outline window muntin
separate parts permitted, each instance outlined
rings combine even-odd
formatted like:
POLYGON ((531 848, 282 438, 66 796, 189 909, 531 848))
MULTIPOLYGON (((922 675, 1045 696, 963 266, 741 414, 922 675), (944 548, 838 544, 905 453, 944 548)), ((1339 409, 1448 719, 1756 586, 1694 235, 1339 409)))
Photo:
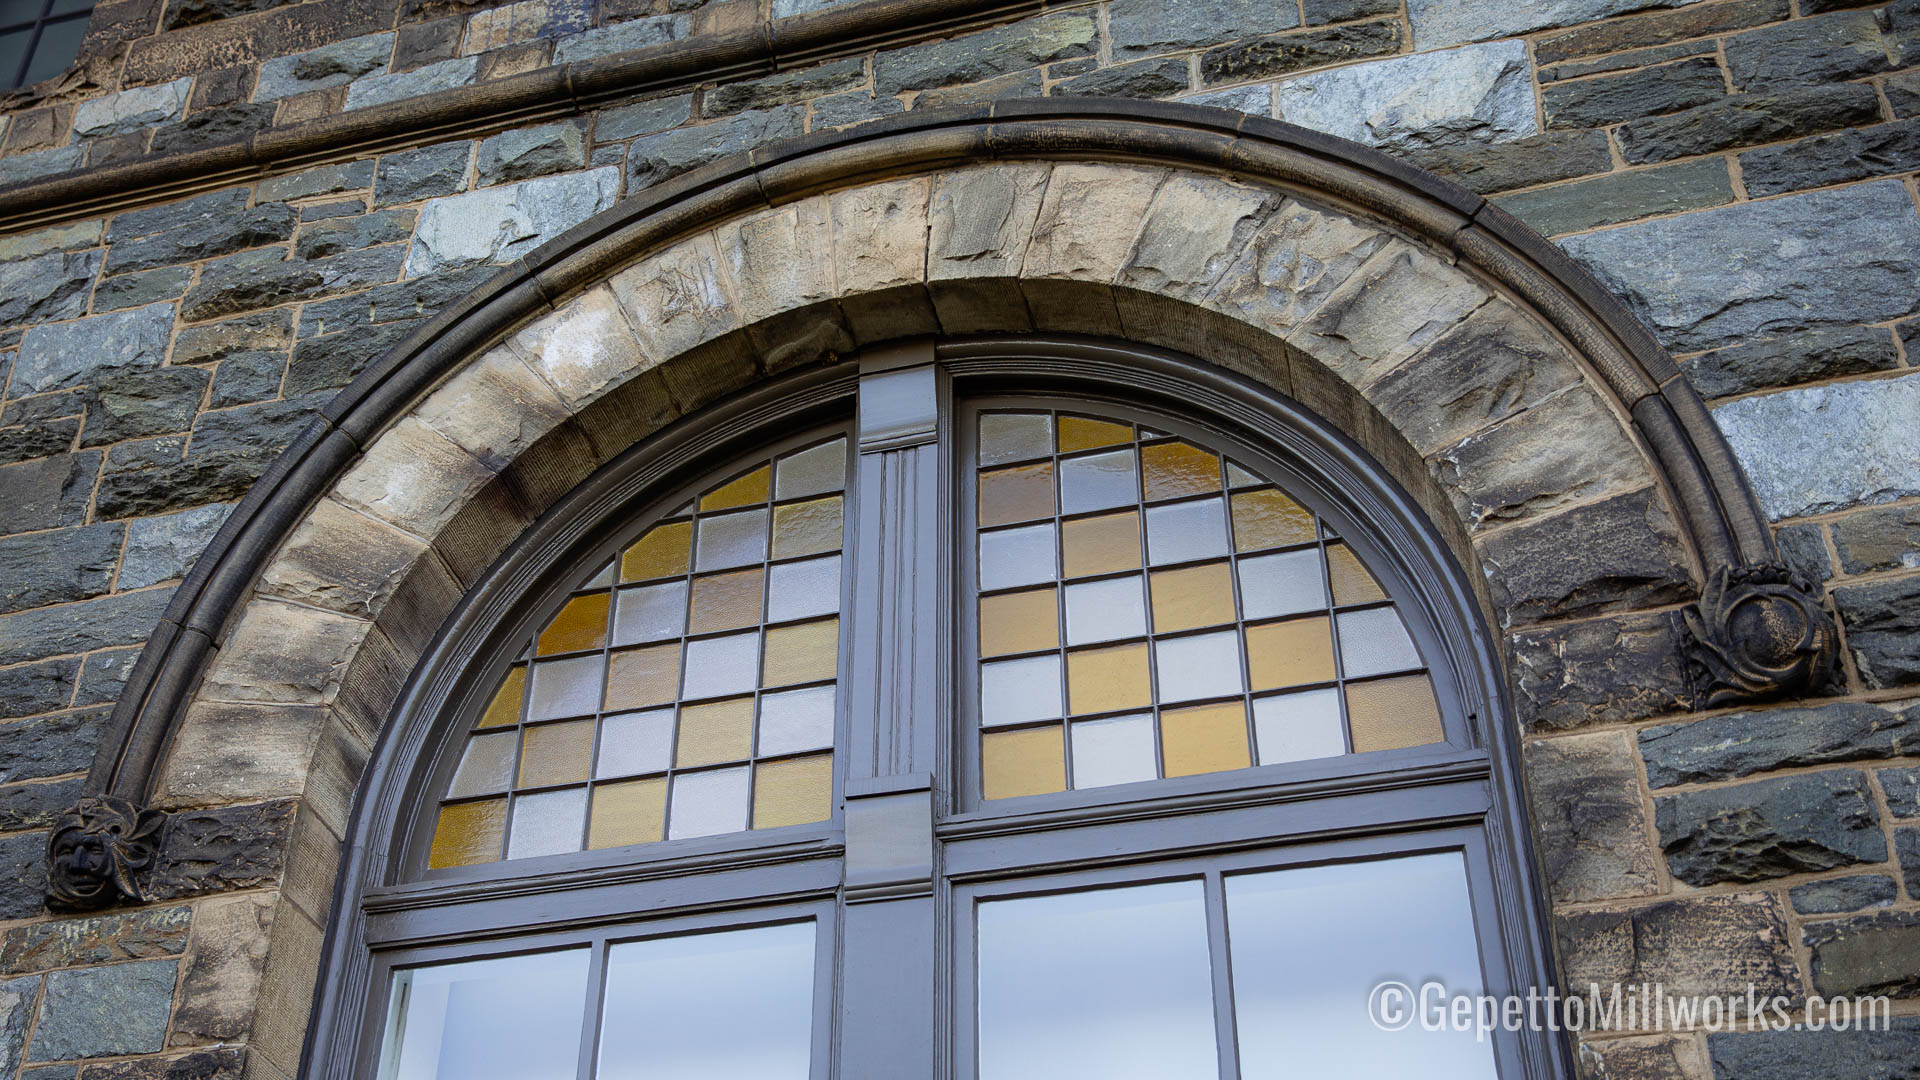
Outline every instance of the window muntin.
POLYGON ((0 0, 0 89, 11 89, 30 85, 59 74, 74 63, 86 32, 94 5, 93 0, 0 0))

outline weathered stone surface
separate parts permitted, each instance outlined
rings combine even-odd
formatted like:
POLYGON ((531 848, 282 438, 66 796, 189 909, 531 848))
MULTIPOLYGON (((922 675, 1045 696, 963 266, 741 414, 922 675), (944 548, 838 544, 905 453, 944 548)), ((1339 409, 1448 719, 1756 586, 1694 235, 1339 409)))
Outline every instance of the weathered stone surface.
POLYGON ((86 1080, 240 1080, 247 1058, 247 1048, 201 1050, 172 1058, 146 1057, 91 1065, 87 1067, 86 1080))
POLYGON ((160 301, 177 299, 183 296, 193 277, 193 268, 179 265, 105 279, 95 288, 94 311, 99 313, 149 305, 160 301))
POLYGON ((100 467, 101 455, 96 450, 73 454, 64 454, 0 467, 0 535, 77 524, 84 520, 94 480, 100 467))
POLYGON ((1920 577, 1911 577, 1836 589, 1831 594, 1847 632, 1847 643, 1864 684, 1879 689, 1920 682, 1920 577))
POLYGON ((1406 242, 1388 242, 1327 296, 1311 315, 1282 335, 1286 341, 1325 365, 1344 382, 1363 388, 1457 325, 1491 296, 1487 291, 1437 257, 1406 242))
POLYGON ((1799 1080, 1811 1076, 1865 1080, 1913 1080, 1920 1075, 1915 1063, 1920 1062, 1920 1020, 1908 1017, 1893 1018, 1885 1029, 1869 1031, 1859 1027, 1860 1016, 1854 1016, 1854 1028, 1841 1036, 1830 1030, 1784 1029, 1752 1032, 1724 1031, 1706 1036, 1716 1080, 1799 1080))
POLYGON ((172 360, 177 364, 196 364, 219 360, 231 354, 261 350, 284 350, 292 341, 292 313, 286 310, 275 310, 241 316, 216 323, 180 329, 175 341, 172 360))
POLYGON ((279 393, 288 358, 285 353, 261 351, 236 353, 221 361, 216 369, 207 403, 208 408, 221 409, 270 399, 279 393))
POLYGON ((1517 35, 1548 28, 1573 25, 1651 7, 1675 7, 1695 0, 1553 0, 1549 2, 1490 6, 1470 0, 1408 0, 1408 17, 1413 28, 1415 49, 1425 51, 1465 42, 1517 35))
POLYGON ((157 367, 165 358, 176 306, 163 302, 139 309, 94 316, 67 323, 32 327, 24 333, 12 380, 14 390, 36 393, 84 384, 106 369, 126 371, 157 367))
MULTIPOLYGON (((609 285, 645 354, 668 359, 737 327, 740 319, 721 280, 718 253, 710 237, 704 235, 680 243, 654 255, 613 277, 609 285)), ((925 198, 923 180, 919 214, 924 236, 925 198)), ((884 258, 884 252, 875 251, 873 257, 884 258)))
POLYGON ((0 945, 0 969, 9 975, 67 967, 176 956, 185 951, 193 909, 183 906, 145 908, 20 926, 8 931, 0 945))
POLYGON ((244 140, 256 133, 272 126, 276 111, 275 106, 267 104, 238 104, 191 114, 182 122, 159 127, 154 131, 149 149, 155 154, 185 151, 244 140))
POLYGON ((1906 827, 1894 830, 1895 852, 1896 859, 1910 896, 1920 889, 1920 828, 1906 827))
POLYGON ((1442 450, 1430 459, 1430 468, 1469 526, 1476 529, 1535 518, 1574 503, 1629 490, 1644 483, 1651 472, 1621 427, 1619 420, 1591 389, 1579 384, 1544 400, 1537 405, 1442 450))
POLYGON ((391 32, 366 35, 337 42, 314 49, 266 60, 260 65, 254 101, 267 102, 311 91, 346 85, 360 77, 384 70, 394 47, 394 36, 391 32))
MULTIPOLYGON (((503 345, 474 360, 415 409, 413 416, 475 457, 491 470, 502 471, 540 438, 570 416, 570 411, 554 389, 537 375, 510 349, 503 345)), ((393 547, 368 536, 364 558, 393 547)), ((369 600, 369 609, 384 600, 380 598, 369 600)))
POLYGON ((1640 750, 1646 761, 1649 784, 1656 788, 1688 783, 1732 779, 1793 766, 1806 766, 1904 756, 1920 750, 1920 705, 1902 711, 1866 702, 1835 702, 1811 707, 1744 712, 1646 729, 1639 734, 1640 750))
POLYGON ((277 884, 294 818, 296 803, 288 800, 201 810, 181 810, 172 815, 160 860, 143 882, 151 900, 162 901, 277 884))
POLYGON ((142 127, 178 119, 183 115, 192 84, 190 77, 161 84, 133 88, 83 102, 75 110, 73 123, 76 136, 96 137, 127 133, 142 127))
POLYGON ((1577 1075, 1592 1080, 1705 1080, 1710 1075, 1704 1050, 1695 1039, 1685 1035, 1659 1035, 1655 1036, 1597 1039, 1582 1038, 1576 1044, 1581 1066, 1577 1075))
POLYGON ((1024 264, 1024 278, 1066 278, 1110 282, 1116 277, 1133 243, 1153 194, 1167 175, 1163 170, 1063 163, 1055 166, 1043 196, 1024 264))
POLYGON ((1654 215, 1728 204, 1735 199, 1725 161, 1712 158, 1653 168, 1616 173, 1497 198, 1496 204, 1545 235, 1558 235, 1654 215))
POLYGON ((65 223, 29 232, 0 237, 0 263, 30 258, 53 252, 68 251, 95 246, 99 242, 102 232, 102 221, 96 220, 65 223))
POLYGON ((478 57, 464 57, 437 62, 411 71, 366 76, 355 80, 347 87, 345 107, 348 111, 391 103, 464 86, 474 82, 478 73, 478 57))
MULTIPOLYGON (((12 719, 65 708, 72 697, 80 661, 74 658, 64 658, 43 663, 21 665, 0 670, 0 718, 12 719)), ((7 729, 0 728, 0 737, 4 737, 7 729)))
POLYGON ((1053 93, 1065 94, 1154 99, 1185 91, 1189 84, 1188 65, 1184 59, 1169 58, 1140 61, 1097 70, 1056 84, 1053 93))
POLYGON ((1700 57, 1644 68, 1624 74, 1548 84, 1541 93, 1548 128, 1583 128, 1604 127, 1638 117, 1669 113, 1713 102, 1727 95, 1724 80, 1715 57, 1700 57))
POLYGON ((478 148, 477 171, 480 186, 512 182, 586 167, 587 141, 584 121, 564 120, 548 124, 511 130, 481 141, 478 148))
POLYGON ((272 177, 259 184, 258 199, 262 203, 306 198, 340 192, 365 189, 373 183, 375 175, 375 163, 369 159, 353 162, 325 165, 286 175, 272 177))
POLYGON ((1735 86, 1742 90, 1766 90, 1794 84, 1839 82, 1883 71, 1890 66, 1873 13, 1862 11, 1831 14, 1751 31, 1729 38, 1724 45, 1728 68, 1735 86))
POLYGON ((407 240, 412 234, 417 215, 413 210, 386 210, 355 217, 327 220, 302 228, 295 245, 294 253, 295 259, 316 259, 374 246, 407 240))
POLYGON ((466 189, 468 165, 473 155, 475 142, 457 141, 383 155, 379 160, 374 185, 374 205, 385 206, 450 195, 466 189))
POLYGON ((1920 506, 1910 505, 1871 509, 1834 520, 1831 525, 1834 545, 1846 574, 1857 574, 1899 569, 1920 569, 1920 506))
POLYGON ((1580 373, 1565 348, 1504 300, 1497 299, 1475 310, 1467 319, 1373 383, 1367 397, 1421 455, 1427 456, 1530 408, 1580 380, 1580 373))
POLYGON ((367 203, 364 196, 356 194, 336 200, 305 205, 299 208, 300 221, 304 223, 342 217, 356 216, 365 213, 367 209, 367 203))
POLYGON ((1832 578, 1834 569, 1828 553, 1822 528, 1817 524, 1800 524, 1775 528, 1775 538, 1786 564, 1790 569, 1805 576, 1809 581, 1823 582, 1832 578))
POLYGON ((1277 107, 1283 120, 1370 145, 1385 147, 1420 147, 1468 142, 1492 143, 1533 135, 1539 131, 1531 86, 1531 70, 1523 43, 1516 41, 1471 46, 1437 53, 1424 53, 1350 66, 1288 80, 1277 87, 1277 107))
MULTIPOLYGON (((718 118, 751 109, 761 109, 805 100, 861 86, 866 80, 865 61, 857 56, 744 82, 724 83, 706 92, 702 100, 702 116, 718 118)), ((605 141, 662 130, 662 126, 651 126, 646 130, 622 130, 634 126, 631 118, 650 117, 645 123, 654 124, 678 112, 680 122, 684 122, 687 114, 678 107, 690 99, 683 97, 649 102, 604 114, 597 132, 599 140, 605 141), (608 121, 616 113, 628 113, 614 128, 614 133, 608 133, 608 121)))
POLYGON ((408 278, 478 264, 509 261, 612 205, 619 192, 619 173, 611 167, 584 172, 523 181, 432 201, 422 209, 407 266, 408 278))
POLYGON ((1489 145, 1482 144, 1389 148, 1389 151, 1482 195, 1606 172, 1612 165, 1605 133, 1550 131, 1533 136, 1489 145))
POLYGON ((76 777, 47 783, 31 783, 0 787, 0 828, 9 832, 32 829, 46 829, 81 797, 84 778, 76 777))
POLYGON ((1902 186, 1890 180, 1714 209, 1567 238, 1559 245, 1601 280, 1676 351, 1691 351, 1822 326, 1880 321, 1920 310, 1920 218, 1902 186))
MULTIPOLYGON (((23 1058, 27 1034, 35 1016, 36 1005, 41 991, 41 980, 37 978, 23 978, 0 982, 0 1070, 10 1071, 18 1069, 23 1058)), ((23 1080, 32 1075, 30 1071, 22 1074, 23 1080)))
POLYGON ((930 230, 928 278, 936 281, 956 278, 1015 276, 1019 273, 1048 180, 1049 170, 1044 164, 1008 164, 951 171, 936 178, 929 214, 930 230))
POLYGON ((49 1061, 155 1052, 163 1047, 177 965, 175 960, 152 960, 111 966, 55 972, 46 977, 45 997, 29 1053, 29 1060, 49 1061))
MULTIPOLYGON (((321 401, 312 397, 265 402, 203 413, 196 419, 191 451, 182 461, 179 444, 170 437, 151 441, 155 449, 167 452, 154 455, 128 455, 124 462, 110 458, 95 497, 95 515, 106 519, 151 515, 194 506, 237 499, 311 420, 321 401)), ((114 448, 115 456, 128 448, 149 445, 136 443, 114 448)))
POLYGON ((1795 912, 1801 914, 1830 914, 1856 911, 1871 907, 1884 907, 1896 901, 1898 889, 1893 878, 1882 875, 1858 875, 1814 882, 1790 889, 1790 901, 1795 912))
POLYGON ((1133 250, 1114 283, 1166 296, 1195 300, 1207 294, 1253 233, 1263 224, 1282 198, 1275 192, 1203 176, 1179 173, 1161 185, 1147 211, 1133 250))
POLYGON ((1678 879, 1697 886, 1728 882, 1749 882, 1887 859, 1887 846, 1864 772, 1851 770, 1794 776, 1656 798, 1656 823, 1670 871, 1678 879))
POLYGON ((1838 327, 1720 349, 1683 360, 1680 364, 1699 393, 1706 399, 1898 367, 1898 358, 1892 336, 1885 331, 1861 327, 1838 327))
POLYGON ((200 699, 210 701, 318 704, 330 700, 345 669, 367 631, 367 622, 333 613, 266 599, 252 600, 204 678, 200 699))
POLYGON ((1856 84, 1840 84, 1760 94, 1740 94, 1675 113, 1629 121, 1615 132, 1626 160, 1636 165, 1809 135, 1840 128, 1874 123, 1883 118, 1870 88, 1856 84))
POLYGON ((1716 49, 1713 41, 1694 41, 1636 50, 1607 56, 1540 67, 1537 75, 1542 85, 1593 75, 1632 70, 1665 62, 1699 56, 1711 56, 1716 49))
POLYGON ((557 65, 617 54, 666 43, 686 35, 691 27, 685 15, 664 15, 639 19, 565 36, 556 42, 553 62, 557 65))
MULTIPOLYGON (((353 295, 304 305, 301 310, 297 336, 303 339, 336 334, 345 330, 408 321, 430 316, 482 284, 497 271, 488 265, 477 265, 460 271, 445 271, 377 286, 353 295)), ((311 343, 303 340, 301 348, 311 343)))
POLYGON ((183 577, 223 523, 230 506, 215 504, 167 515, 133 520, 127 524, 127 540, 117 585, 121 589, 143 588, 160 582, 183 577))
POLYGON ((1611 986, 1662 983, 1667 996, 1714 993, 1743 998, 1751 983, 1757 996, 1799 996, 1799 984, 1778 899, 1767 893, 1735 893, 1660 902, 1621 911, 1589 911, 1559 916, 1557 934, 1564 963, 1561 973, 1562 986, 1583 992, 1589 983, 1611 986))
POLYGON ((158 787, 155 805, 173 808, 259 801, 298 795, 306 779, 317 741, 326 722, 325 709, 309 705, 230 704, 204 701, 191 705, 178 728, 158 787))
POLYGON ((1508 526, 1475 539, 1490 593, 1506 625, 1549 618, 1679 601, 1691 592, 1687 561, 1676 523, 1660 497, 1652 490, 1639 490, 1508 526))
POLYGON ((1207 51, 1200 57, 1202 82, 1209 86, 1278 76, 1322 66, 1397 53, 1402 46, 1400 22, 1396 19, 1329 27, 1325 29, 1251 39, 1207 51))
POLYGON ((46 865, 46 833, 22 833, 0 839, 0 918, 19 919, 38 915, 43 912, 47 880, 46 865))
POLYGON ((1690 699, 1679 657, 1673 617, 1665 614, 1640 614, 1550 626, 1516 633, 1509 638, 1514 696, 1522 722, 1533 730, 1564 730, 1597 723, 1630 721, 1685 710, 1690 699))
POLYGON ((630 146, 626 163, 629 193, 708 163, 774 140, 799 135, 804 129, 805 106, 789 105, 770 109, 742 112, 711 124, 666 131, 636 139, 630 146))
POLYGON ((411 416, 385 432, 336 485, 335 496, 345 503, 421 537, 434 537, 492 473, 478 460, 411 416))
MULTIPOLYGON (((1763 508, 1775 520, 1920 494, 1920 443, 1906 436, 1920 420, 1920 376, 1911 376, 1871 382, 1849 382, 1789 390, 1737 400, 1713 409, 1713 415, 1747 472, 1763 508)), ((1866 270, 1839 276, 1841 281, 1860 281, 1866 270)))
POLYGON ((108 591, 119 555, 124 529, 122 525, 105 523, 0 539, 0 612, 9 612, 84 599, 108 591))
MULTIPOLYGON (((687 123, 691 116, 693 95, 689 93, 651 99, 606 110, 597 114, 594 124, 594 138, 597 143, 612 142, 672 129, 687 123)), ((816 102, 816 116, 820 106, 816 102)))
POLYGON ((166 588, 98 597, 61 607, 30 610, 0 617, 0 665, 143 643, 161 616, 172 592, 166 588))
POLYGON ((562 396, 570 408, 576 411, 612 387, 655 364, 646 356, 609 288, 601 287, 588 291, 522 330, 511 339, 511 347, 562 396))
POLYGON ((1525 763, 1544 875, 1556 903, 1648 895, 1659 891, 1660 881, 1650 833, 1640 799, 1637 772, 1625 734, 1608 732, 1537 741, 1526 746, 1525 763))
MULTIPOLYGON (((1242 254, 1222 278, 1219 287, 1203 301, 1205 305, 1254 326, 1283 334, 1315 311, 1375 255, 1392 242, 1388 234, 1349 217, 1306 203, 1290 200, 1250 238, 1242 254)), ((1401 317, 1417 317, 1417 311, 1401 317)))
POLYGON ((827 197, 819 196, 761 212, 721 225, 715 232, 715 244, 742 324, 763 343, 769 369, 777 369, 790 360, 812 359, 811 353, 852 351, 853 343, 835 306, 827 306, 801 317, 812 321, 796 331, 786 314, 831 299, 835 294, 831 213, 827 197))
POLYGON ((1792 14, 1788 0, 1735 0, 1727 2, 1689 4, 1672 11, 1641 15, 1635 18, 1599 22, 1539 38, 1535 45, 1536 61, 1545 64, 1581 57, 1605 54, 1746 28, 1788 18, 1792 14))
POLYGON ((80 423, 79 417, 46 421, 40 421, 31 426, 12 427, 0 430, 0 464, 8 464, 62 453, 71 448, 77 436, 80 423))
POLYGON ((182 317, 194 322, 300 300, 318 298, 396 279, 407 256, 407 245, 393 244, 311 261, 286 260, 284 249, 274 248, 245 252, 209 264, 182 304, 182 317))
POLYGON ((131 648, 99 652, 85 658, 76 686, 74 703, 78 706, 115 703, 138 657, 139 650, 131 648))
POLYGON ((1109 6, 1108 21, 1113 55, 1117 58, 1148 56, 1222 43, 1296 27, 1301 21, 1297 9, 1263 0, 1208 0, 1172 5, 1152 0, 1117 0, 1109 6))
POLYGON ((880 52, 874 58, 874 83, 876 95, 891 95, 910 90, 921 90, 972 83, 1054 61, 1093 54, 1098 50, 1096 19, 1093 11, 1077 10, 1044 15, 1008 25, 944 40, 880 52))
MULTIPOLYGON (((1920 69, 1914 69, 1890 75, 1881 84, 1896 117, 1909 118, 1920 115, 1920 69)), ((4 168, 4 163, 0 161, 0 168, 4 168)))
POLYGON ((82 144, 30 153, 17 153, 0 160, 0 185, 22 184, 72 171, 80 167, 88 148, 82 144))
MULTIPOLYGON (((87 422, 81 433, 80 446, 92 446, 190 430, 212 374, 200 368, 170 367, 161 369, 100 377, 87 391, 87 422)), ((170 312, 172 305, 160 305, 160 310, 170 312)))
POLYGON ((1764 148, 1739 155, 1743 179, 1750 195, 1757 197, 1920 169, 1920 120, 1907 120, 1810 138, 1784 146, 1764 148))
POLYGON ((100 251, 50 253, 36 258, 0 264, 0 325, 14 326, 77 317, 85 312, 91 283, 104 257, 100 251))
POLYGON ((274 909, 273 897, 259 894, 202 902, 196 914, 192 948, 180 986, 180 997, 168 1043, 177 1046, 242 1040, 250 1030, 260 991, 274 909))
POLYGON ((914 101, 915 108, 930 108, 966 104, 979 104, 1014 98, 1043 96, 1045 92, 1041 69, 1036 68, 1026 71, 1010 73, 970 84, 935 88, 917 92, 914 101))
MULTIPOLYGON (((1825 996, 1886 995, 1897 997, 1920 996, 1920 913, 1905 911, 1823 921, 1806 926, 1803 937, 1812 954, 1811 974, 1814 991, 1825 996)), ((1920 1044, 1920 1030, 1915 1030, 1916 1044, 1920 1044)), ((1821 1075, 1833 1075, 1823 1069, 1821 1075)))

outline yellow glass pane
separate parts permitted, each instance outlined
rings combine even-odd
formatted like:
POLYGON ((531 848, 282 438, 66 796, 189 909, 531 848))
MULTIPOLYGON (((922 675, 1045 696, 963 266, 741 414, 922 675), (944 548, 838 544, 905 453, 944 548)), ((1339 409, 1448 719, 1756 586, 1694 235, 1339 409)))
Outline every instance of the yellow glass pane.
POLYGON ((606 641, 610 594, 604 592, 577 597, 567 603, 540 634, 537 643, 537 655, 545 656, 560 653, 602 648, 606 641))
POLYGON ((763 571, 760 567, 747 570, 695 578, 692 587, 690 633, 701 633, 755 626, 760 622, 763 596, 763 571))
POLYGON ((772 557, 777 559, 804 555, 840 551, 842 544, 843 514, 843 497, 837 496, 776 507, 773 516, 772 557))
POLYGON ((1244 551, 1309 542, 1315 539, 1313 515, 1279 490, 1267 489, 1236 494, 1231 497, 1232 517, 1236 551, 1244 551))
POLYGON ((691 533, 691 522, 680 521, 656 526, 626 550, 621 559, 621 582, 631 582, 684 575, 689 567, 691 533))
POLYGON ((979 634, 981 656, 987 657, 1057 648, 1059 643, 1057 606, 1054 587, 981 597, 980 602, 979 634))
POLYGON ((1154 572, 1150 577, 1154 632, 1161 633, 1234 622, 1236 617, 1230 568, 1225 561, 1175 570, 1154 572))
POLYGON ((838 618, 822 620, 770 629, 765 635, 762 687, 772 687, 829 680, 837 677, 838 643, 838 618))
POLYGON ((982 743, 982 778, 984 799, 995 799, 1065 791, 1064 743, 1060 724, 1051 724, 1040 728, 985 734, 982 743))
POLYGON ((445 806, 441 808, 429 856, 429 866, 434 869, 487 863, 500 860, 507 815, 507 799, 500 798, 445 806))
POLYGON ((659 841, 663 836, 668 781, 662 777, 600 786, 594 790, 590 815, 588 847, 593 850, 659 841))
POLYGON ((1346 688, 1350 728, 1355 753, 1424 745, 1442 742, 1445 736, 1434 693, 1427 675, 1415 675, 1349 684, 1346 688))
POLYGON ((518 787, 529 788, 583 782, 587 779, 594 739, 595 723, 591 719, 539 725, 524 729, 518 787))
POLYGON ((491 701, 476 726, 481 729, 512 725, 518 722, 524 697, 526 670, 525 665, 515 665, 509 669, 491 701))
POLYGON ((1069 711, 1075 715, 1148 707, 1152 702, 1151 682, 1148 671, 1148 647, 1143 643, 1074 652, 1068 655, 1069 711))
POLYGON ((1335 605, 1342 606, 1375 602, 1386 599, 1386 594, 1352 550, 1344 544, 1329 544, 1326 549, 1329 579, 1335 605))
POLYGON ((1137 510, 1062 522, 1063 562, 1067 576, 1076 577, 1134 569, 1140 566, 1139 516, 1137 510))
POLYGON ((1174 442, 1143 447, 1140 452, 1143 490, 1147 501, 1167 499, 1218 491, 1221 485, 1219 460, 1215 455, 1184 442, 1174 442))
POLYGON ((1324 616, 1248 627, 1245 632, 1251 689, 1257 691, 1332 681, 1335 676, 1329 620, 1324 616))
POLYGON ((701 498, 698 509, 704 513, 755 505, 766 502, 770 495, 771 466, 763 466, 710 492, 701 498))
POLYGON ((1173 777, 1244 768, 1251 763, 1244 704, 1239 702, 1162 711, 1161 717, 1164 770, 1166 777, 1173 777))
POLYGON ((828 820, 831 812, 832 756, 828 753, 781 761, 762 763, 756 766, 752 828, 761 829, 828 820))
POLYGON ((1129 425, 1081 417, 1061 416, 1058 421, 1059 452, 1067 453, 1132 442, 1132 430, 1129 425))
POLYGON ((677 699, 680 673, 680 646, 678 642, 613 653, 610 658, 604 708, 608 711, 618 711, 672 703, 677 699))
POLYGON ((676 756, 676 767, 687 768, 744 760, 751 756, 754 703, 752 696, 684 707, 680 711, 676 756))
POLYGON ((979 526, 985 527, 1050 517, 1054 514, 1054 487, 1052 462, 1033 464, 982 472, 979 476, 978 506, 979 526))

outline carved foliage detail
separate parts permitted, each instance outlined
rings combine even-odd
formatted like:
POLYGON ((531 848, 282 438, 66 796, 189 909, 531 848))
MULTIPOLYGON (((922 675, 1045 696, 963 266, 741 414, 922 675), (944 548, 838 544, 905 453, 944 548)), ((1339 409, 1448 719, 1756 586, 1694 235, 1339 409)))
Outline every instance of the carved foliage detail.
POLYGON ((143 809, 123 799, 108 796, 86 797, 57 820, 48 840, 48 894, 51 905, 75 909, 99 908, 123 900, 138 902, 145 900, 135 876, 149 868, 157 857, 166 816, 160 811, 143 809))
POLYGON ((1698 603, 1683 611, 1686 632, 1684 644, 1695 708, 1707 708, 1740 701, 1800 693, 1819 687, 1830 677, 1837 649, 1837 633, 1824 605, 1821 587, 1779 565, 1723 567, 1713 574, 1698 603))

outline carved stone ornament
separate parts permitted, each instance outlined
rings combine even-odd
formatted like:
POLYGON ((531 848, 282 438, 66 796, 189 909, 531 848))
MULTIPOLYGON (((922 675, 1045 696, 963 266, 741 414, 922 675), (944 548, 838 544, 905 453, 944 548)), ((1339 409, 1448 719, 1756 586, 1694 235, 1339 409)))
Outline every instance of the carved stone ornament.
POLYGON ((48 896, 51 905, 72 909, 100 908, 123 900, 138 902, 145 900, 135 878, 155 862, 166 817, 162 811, 144 809, 114 796, 86 797, 57 820, 48 840, 48 896))
POLYGON ((1837 650, 1837 632, 1824 606, 1822 588, 1780 565, 1723 567, 1713 574, 1698 603, 1684 610, 1684 645, 1696 709, 1808 691, 1823 684, 1830 677, 1837 650))

